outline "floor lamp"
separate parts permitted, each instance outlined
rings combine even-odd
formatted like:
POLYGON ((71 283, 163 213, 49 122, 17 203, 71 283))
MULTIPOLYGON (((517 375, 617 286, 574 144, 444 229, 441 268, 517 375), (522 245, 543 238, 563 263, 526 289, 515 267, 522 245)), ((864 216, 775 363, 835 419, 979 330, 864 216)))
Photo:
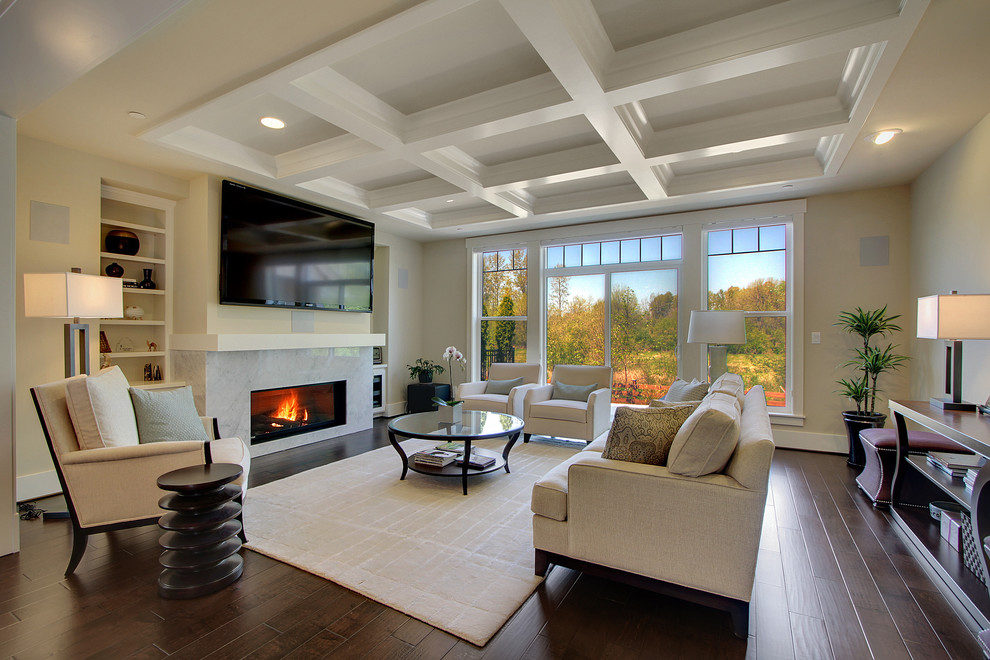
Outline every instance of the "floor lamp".
POLYGON ((745 313, 741 311, 730 311, 696 310, 691 311, 687 343, 708 343, 709 382, 713 382, 717 378, 727 372, 727 344, 742 344, 746 343, 745 313))
POLYGON ((64 344, 65 376, 69 377, 82 373, 90 374, 89 324, 79 322, 81 318, 121 318, 123 314, 122 281, 118 278, 82 274, 77 268, 71 272, 55 273, 29 273, 24 275, 25 317, 67 318, 72 320, 65 324, 64 344))
POLYGON ((936 295, 918 298, 917 337, 947 340, 945 364, 945 397, 931 397, 930 405, 944 410, 957 411, 976 411, 976 405, 962 400, 962 340, 990 339, 990 294, 958 294, 954 291, 949 295, 936 295))

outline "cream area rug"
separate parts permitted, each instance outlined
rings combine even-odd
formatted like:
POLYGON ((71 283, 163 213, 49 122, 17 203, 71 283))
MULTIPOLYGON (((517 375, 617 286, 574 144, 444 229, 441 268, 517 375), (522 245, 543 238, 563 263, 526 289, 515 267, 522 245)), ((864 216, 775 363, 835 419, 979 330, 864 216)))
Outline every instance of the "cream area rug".
MULTIPOLYGON (((579 446, 534 440, 528 443, 517 442, 509 456, 510 473, 498 472, 469 479, 467 496, 462 495, 461 478, 441 478, 411 472, 400 482, 401 460, 391 445, 248 490, 243 511, 248 548, 328 579, 481 647, 491 638, 543 580, 534 574, 530 502, 532 485, 551 468, 575 453, 579 446)), ((410 439, 401 443, 407 454, 437 445, 436 441, 410 439)), ((504 440, 484 440, 472 445, 501 452, 504 440)))

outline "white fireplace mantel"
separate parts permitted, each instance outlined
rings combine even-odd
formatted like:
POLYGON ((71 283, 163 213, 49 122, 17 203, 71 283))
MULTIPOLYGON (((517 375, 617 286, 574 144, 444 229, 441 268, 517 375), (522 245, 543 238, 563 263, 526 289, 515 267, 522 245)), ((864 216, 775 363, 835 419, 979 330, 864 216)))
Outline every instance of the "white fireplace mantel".
POLYGON ((385 345, 385 334, 369 333, 326 334, 308 333, 269 334, 172 334, 170 340, 170 348, 174 350, 203 351, 211 352, 317 348, 370 347, 385 345))

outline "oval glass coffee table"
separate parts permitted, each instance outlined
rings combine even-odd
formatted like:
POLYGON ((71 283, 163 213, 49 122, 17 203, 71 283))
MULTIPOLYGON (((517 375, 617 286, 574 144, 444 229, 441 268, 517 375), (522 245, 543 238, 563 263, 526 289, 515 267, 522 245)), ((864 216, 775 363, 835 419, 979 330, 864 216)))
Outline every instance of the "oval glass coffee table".
POLYGON ((468 477, 491 473, 503 468, 506 473, 510 472, 508 462, 509 453, 523 429, 523 419, 507 414, 481 411, 463 411, 461 421, 452 424, 440 422, 438 412, 425 412, 406 415, 394 419, 388 423, 389 440, 402 459, 402 470, 400 480, 404 480, 409 469, 421 474, 443 477, 461 477, 463 493, 467 494, 468 477), (436 440, 437 444, 451 442, 464 443, 464 459, 460 465, 452 463, 442 467, 434 467, 416 463, 413 458, 405 453, 399 441, 398 437, 436 440), (501 454, 480 448, 472 449, 472 440, 504 437, 508 438, 501 454), (490 456, 496 459, 494 463, 483 468, 472 468, 468 464, 472 455, 490 456))

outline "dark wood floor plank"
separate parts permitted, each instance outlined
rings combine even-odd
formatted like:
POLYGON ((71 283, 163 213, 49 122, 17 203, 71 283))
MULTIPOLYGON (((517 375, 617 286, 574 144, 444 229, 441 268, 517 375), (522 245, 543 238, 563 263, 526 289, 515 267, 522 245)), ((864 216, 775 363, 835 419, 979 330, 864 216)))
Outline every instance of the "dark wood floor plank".
MULTIPOLYGON (((153 526, 94 536, 75 577, 61 577, 71 546, 71 530, 64 522, 25 521, 21 523, 21 554, 0 558, 0 656, 78 658, 294 658, 353 657, 470 659, 633 658, 868 658, 980 658, 978 645, 913 556, 886 513, 874 509, 855 485, 854 474, 841 456, 777 450, 772 467, 748 641, 733 638, 726 614, 565 569, 554 568, 547 579, 485 647, 479 648, 353 592, 265 556, 244 550, 244 577, 220 593, 189 601, 163 601, 156 594, 158 528, 153 526)), ((254 459, 250 480, 255 486, 388 444, 383 420, 368 431, 254 459)))

